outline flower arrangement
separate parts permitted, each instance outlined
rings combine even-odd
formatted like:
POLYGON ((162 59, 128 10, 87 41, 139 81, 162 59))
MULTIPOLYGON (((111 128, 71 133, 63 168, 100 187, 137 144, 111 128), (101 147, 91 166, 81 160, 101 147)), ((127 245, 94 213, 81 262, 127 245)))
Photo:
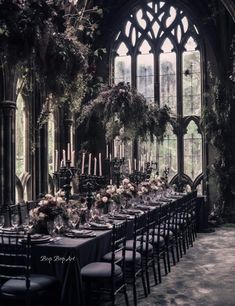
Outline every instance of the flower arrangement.
POLYGON ((83 204, 77 201, 72 201, 72 200, 68 203, 64 200, 63 195, 64 194, 60 193, 62 196, 58 196, 56 195, 55 197, 50 194, 46 194, 40 201, 38 204, 38 207, 35 208, 30 210, 29 214, 32 219, 33 219, 34 227, 35 232, 42 233, 46 233, 47 231, 47 222, 52 221, 54 221, 56 217, 61 216, 65 223, 67 222, 71 215, 78 212, 82 205, 83 204))

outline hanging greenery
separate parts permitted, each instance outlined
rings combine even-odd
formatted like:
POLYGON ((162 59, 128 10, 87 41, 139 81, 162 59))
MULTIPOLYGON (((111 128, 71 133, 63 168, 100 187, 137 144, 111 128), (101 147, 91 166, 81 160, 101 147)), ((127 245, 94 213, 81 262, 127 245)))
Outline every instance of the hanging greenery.
MULTIPOLYGON (((0 49, 1 69, 3 81, 3 89, 8 90, 7 85, 12 79, 16 79, 20 76, 16 72, 23 71, 27 71, 29 79, 32 74, 36 80, 44 90, 45 100, 49 94, 53 94, 55 102, 62 104, 70 98, 71 108, 74 107, 73 103, 79 103, 84 95, 85 87, 87 80, 85 75, 89 74, 89 57, 94 52, 90 46, 95 32, 97 32, 99 17, 103 15, 103 10, 97 7, 93 7, 91 1, 87 0, 81 3, 77 3, 77 1, 64 1, 34 0, 16 1, 0 0, 0 49), (8 71, 12 71, 12 67, 17 67, 17 71, 15 71, 11 78, 6 78, 8 71)), ((32 86, 26 83, 30 91, 32 86)), ((9 96, 5 94, 3 90, 4 97, 9 96)))
POLYGON ((85 124, 88 128, 90 121, 96 118, 101 122, 106 132, 106 138, 108 141, 113 140, 116 136, 120 136, 123 140, 128 140, 136 138, 140 138, 144 141, 149 136, 152 142, 155 136, 158 141, 162 141, 166 128, 167 123, 170 121, 170 109, 166 106, 160 108, 154 104, 148 104, 145 98, 142 94, 138 93, 136 89, 130 87, 129 83, 120 82, 119 84, 111 86, 103 85, 101 88, 97 98, 81 108, 80 115, 78 119, 78 125, 85 124))
MULTIPOLYGON (((232 137, 231 132, 231 106, 235 98, 234 92, 235 70, 232 71, 227 75, 225 80, 221 81, 213 75, 209 67, 209 80, 210 84, 208 92, 204 93, 207 100, 207 104, 203 111, 202 122, 202 127, 204 131, 207 142, 211 144, 216 151, 216 157, 213 164, 211 166, 210 172, 215 178, 217 184, 218 196, 217 200, 212 211, 212 217, 221 220, 221 217, 226 214, 227 209, 231 203, 232 199, 232 194, 234 175, 231 141, 232 137)), ((233 46, 235 42, 233 41, 233 46)))

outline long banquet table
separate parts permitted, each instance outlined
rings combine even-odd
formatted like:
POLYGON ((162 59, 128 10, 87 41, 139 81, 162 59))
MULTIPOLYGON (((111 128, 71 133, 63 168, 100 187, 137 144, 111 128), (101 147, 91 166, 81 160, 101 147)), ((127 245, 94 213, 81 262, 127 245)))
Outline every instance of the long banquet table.
MULTIPOLYGON (((85 306, 82 286, 82 282, 80 274, 80 269, 88 263, 101 260, 104 254, 108 252, 109 250, 111 239, 111 229, 107 230, 95 230, 96 237, 82 238, 71 238, 63 237, 58 241, 45 244, 34 245, 32 248, 33 270, 36 273, 41 273, 56 276, 60 282, 61 286, 61 306, 85 306)), ((195 192, 185 196, 185 201, 189 197, 195 198, 196 196, 195 192)), ((129 220, 128 222, 129 234, 131 231, 131 226, 133 225, 133 221, 129 220)), ((160 206, 156 206, 157 210, 160 206)))

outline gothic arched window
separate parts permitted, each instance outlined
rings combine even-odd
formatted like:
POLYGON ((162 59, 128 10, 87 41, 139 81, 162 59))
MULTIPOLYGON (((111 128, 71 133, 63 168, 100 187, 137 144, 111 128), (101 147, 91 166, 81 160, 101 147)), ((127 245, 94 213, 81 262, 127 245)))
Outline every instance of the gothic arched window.
POLYGON ((202 47, 200 42, 198 29, 183 9, 175 5, 170 4, 164 1, 151 0, 146 2, 141 0, 126 16, 124 22, 120 25, 113 42, 111 59, 113 70, 112 81, 116 83, 123 81, 128 82, 147 98, 148 103, 156 103, 161 106, 166 105, 170 107, 172 115, 177 118, 178 126, 174 127, 169 125, 163 143, 138 143, 137 153, 141 154, 148 150, 152 155, 153 160, 157 162, 160 174, 166 166, 170 170, 169 177, 173 182, 182 177, 194 187, 200 183, 203 169, 202 164, 202 137, 199 125, 201 113, 202 95, 202 78, 201 59, 202 47))

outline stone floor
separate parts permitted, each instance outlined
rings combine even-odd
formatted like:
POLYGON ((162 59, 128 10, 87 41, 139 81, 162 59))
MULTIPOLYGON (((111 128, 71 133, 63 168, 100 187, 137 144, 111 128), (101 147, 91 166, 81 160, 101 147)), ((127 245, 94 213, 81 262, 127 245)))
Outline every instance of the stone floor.
MULTIPOLYGON (((194 247, 190 248, 177 265, 172 268, 172 272, 163 278, 162 284, 151 287, 151 294, 146 298, 143 297, 142 289, 139 285, 138 306, 170 305, 197 306, 235 306, 235 224, 228 224, 216 229, 214 233, 199 233, 196 241, 194 247)), ((131 290, 128 294, 130 298, 130 305, 133 305, 131 290)), ((118 303, 119 306, 125 305, 123 300, 118 303)))

